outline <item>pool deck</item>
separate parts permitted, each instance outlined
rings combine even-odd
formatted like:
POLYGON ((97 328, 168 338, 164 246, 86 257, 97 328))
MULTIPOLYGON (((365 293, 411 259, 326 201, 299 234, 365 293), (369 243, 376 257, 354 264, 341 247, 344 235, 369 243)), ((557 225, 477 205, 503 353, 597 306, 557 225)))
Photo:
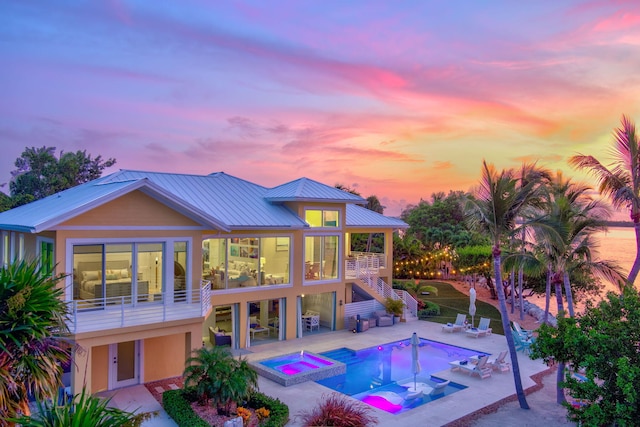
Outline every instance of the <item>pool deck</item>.
MULTIPOLYGON (((344 330, 287 341, 265 344, 251 347, 251 353, 244 356, 249 360, 260 360, 303 350, 318 353, 342 347, 347 347, 357 350, 402 339, 409 339, 414 331, 419 337, 481 351, 496 355, 507 348, 506 340, 503 335, 494 334, 479 338, 473 338, 463 332, 455 333, 442 332, 442 324, 423 321, 405 322, 389 327, 373 328, 363 333, 357 334, 344 330)), ((516 394, 512 371, 502 373, 496 372, 489 378, 481 379, 477 376, 471 377, 463 372, 453 372, 448 369, 433 374, 467 386, 468 388, 398 415, 394 415, 372 407, 380 425, 423 425, 428 419, 428 425, 441 426, 516 394)), ((289 406, 291 420, 286 426, 298 426, 302 425, 295 417, 301 411, 315 407, 323 394, 329 394, 333 391, 314 382, 307 382, 288 387, 283 386, 259 376, 259 385, 260 391, 270 396, 278 398, 289 406)), ((537 385, 530 377, 549 368, 539 360, 535 362, 522 352, 518 352, 519 366, 524 389, 537 385)))

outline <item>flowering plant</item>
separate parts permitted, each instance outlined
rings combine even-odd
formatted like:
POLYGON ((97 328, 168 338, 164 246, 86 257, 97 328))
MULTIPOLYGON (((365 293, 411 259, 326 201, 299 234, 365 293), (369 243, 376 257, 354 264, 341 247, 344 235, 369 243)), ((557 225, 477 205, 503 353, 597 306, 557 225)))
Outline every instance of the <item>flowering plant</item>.
POLYGON ((243 425, 247 425, 251 416, 251 411, 248 409, 242 407, 238 407, 236 411, 237 415, 241 417, 243 420, 243 425))

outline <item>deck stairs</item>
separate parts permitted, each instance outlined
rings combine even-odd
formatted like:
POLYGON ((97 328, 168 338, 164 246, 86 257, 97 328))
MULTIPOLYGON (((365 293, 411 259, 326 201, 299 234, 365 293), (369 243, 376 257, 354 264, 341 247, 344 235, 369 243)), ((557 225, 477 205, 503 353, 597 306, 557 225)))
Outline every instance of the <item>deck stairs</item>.
POLYGON ((350 365, 361 362, 361 361, 356 355, 355 351, 345 347, 334 350, 320 353, 321 355, 345 364, 350 365))

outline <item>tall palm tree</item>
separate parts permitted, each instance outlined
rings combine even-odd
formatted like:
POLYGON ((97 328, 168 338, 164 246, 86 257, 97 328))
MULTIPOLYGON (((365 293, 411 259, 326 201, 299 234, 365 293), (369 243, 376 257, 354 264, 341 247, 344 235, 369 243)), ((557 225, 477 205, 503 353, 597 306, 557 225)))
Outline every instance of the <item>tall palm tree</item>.
POLYGON ((479 186, 473 190, 469 196, 465 205, 466 219, 472 227, 483 231, 491 237, 494 272, 503 327, 509 349, 516 391, 520 407, 524 409, 529 409, 522 385, 517 355, 512 335, 507 331, 511 330, 502 281, 501 250, 504 239, 513 234, 516 227, 516 221, 527 207, 537 203, 539 183, 546 173, 536 168, 531 168, 525 183, 514 170, 504 170, 498 173, 493 166, 483 161, 482 177, 479 186))
POLYGON ((65 341, 64 335, 68 332, 65 321, 68 309, 61 297, 63 290, 56 287, 57 282, 62 279, 63 275, 53 277, 51 269, 35 260, 17 262, 0 269, 0 419, 13 418, 21 414, 29 415, 28 400, 30 394, 38 400, 43 401, 57 395, 62 373, 61 364, 69 360, 69 347, 65 341))
POLYGON ((614 130, 614 139, 611 151, 614 160, 609 166, 605 166, 593 156, 579 154, 569 158, 569 164, 578 169, 586 169, 596 178, 599 184, 599 191, 608 197, 615 208, 625 208, 629 210, 631 219, 634 224, 636 243, 636 256, 626 283, 633 286, 640 270, 640 151, 639 142, 634 123, 624 114, 621 120, 621 127, 614 130))
MULTIPOLYGON (((536 222, 537 238, 541 251, 550 270, 550 281, 555 288, 558 312, 564 311, 562 295, 564 286, 569 316, 575 317, 571 283, 571 276, 574 272, 581 271, 613 281, 621 278, 613 265, 606 261, 594 261, 592 256, 593 234, 606 229, 606 220, 609 216, 609 210, 598 201, 593 200, 589 195, 590 188, 582 184, 573 183, 570 179, 564 179, 562 173, 558 172, 548 186, 545 198, 544 218, 536 222)), ((564 364, 560 362, 557 372, 557 403, 565 402, 565 393, 561 385, 564 380, 564 364)))

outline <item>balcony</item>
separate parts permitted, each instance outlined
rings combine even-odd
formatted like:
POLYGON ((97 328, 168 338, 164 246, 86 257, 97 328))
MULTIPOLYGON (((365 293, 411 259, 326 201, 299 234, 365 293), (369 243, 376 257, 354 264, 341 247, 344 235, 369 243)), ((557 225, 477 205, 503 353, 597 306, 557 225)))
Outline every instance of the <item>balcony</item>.
POLYGON ((362 278, 370 276, 374 276, 378 274, 380 269, 385 267, 386 263, 386 259, 384 254, 374 253, 354 252, 350 254, 350 259, 345 260, 345 279, 351 279, 362 278))
POLYGON ((186 291, 165 292, 154 294, 138 294, 134 301, 131 296, 125 296, 86 300, 67 301, 69 316, 67 322, 70 332, 73 334, 105 330, 126 327, 147 325, 162 322, 195 318, 206 316, 211 309, 210 286, 210 281, 202 281, 199 288, 186 291))

